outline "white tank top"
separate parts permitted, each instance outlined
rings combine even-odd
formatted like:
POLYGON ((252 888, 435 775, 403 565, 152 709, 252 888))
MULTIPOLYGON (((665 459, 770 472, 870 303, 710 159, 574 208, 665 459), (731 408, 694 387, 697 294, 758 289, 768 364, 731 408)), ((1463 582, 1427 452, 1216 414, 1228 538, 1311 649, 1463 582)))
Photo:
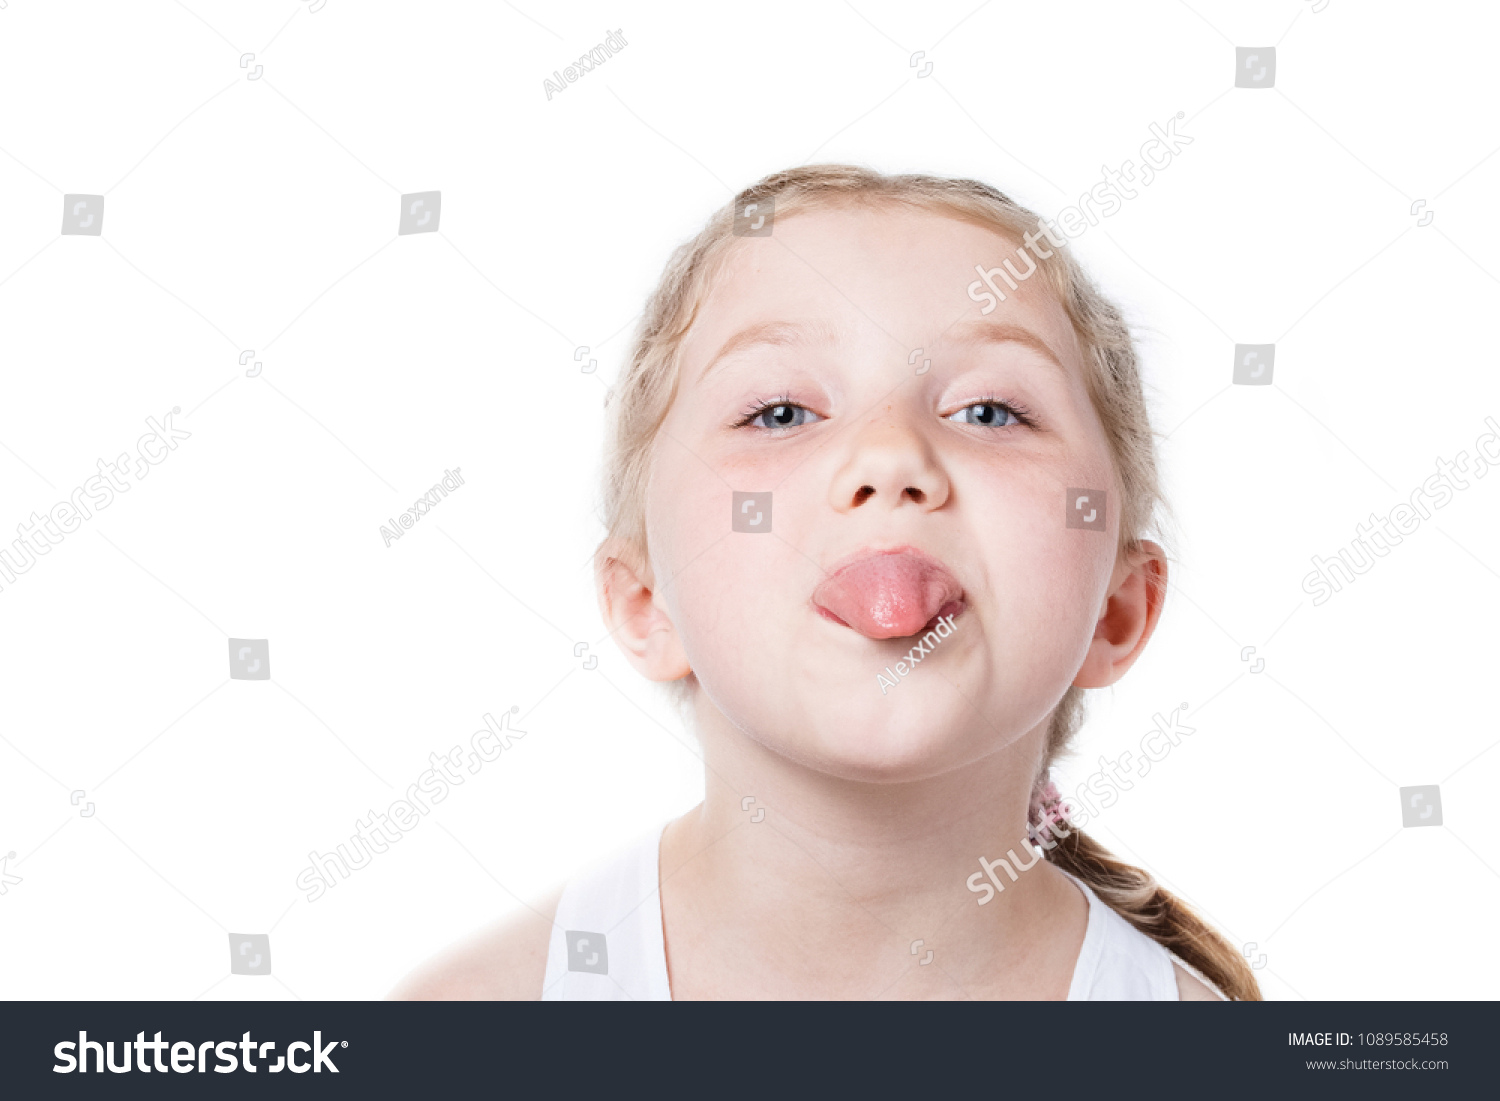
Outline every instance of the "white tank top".
MULTIPOLYGON (((553 922, 542 1000, 672 1000, 665 954, 659 883, 659 846, 664 824, 570 881, 564 887, 553 922)), ((1097 897, 1087 884, 1070 875, 1088 900, 1089 914, 1084 941, 1074 971, 1067 1000, 1179 1000, 1172 957, 1162 945, 1139 931, 1097 897)))

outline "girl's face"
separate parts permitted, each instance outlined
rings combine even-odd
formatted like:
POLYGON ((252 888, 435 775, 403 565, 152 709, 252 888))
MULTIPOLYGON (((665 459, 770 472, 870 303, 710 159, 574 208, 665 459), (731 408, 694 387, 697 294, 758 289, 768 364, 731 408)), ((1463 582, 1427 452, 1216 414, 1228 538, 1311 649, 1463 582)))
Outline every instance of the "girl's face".
POLYGON ((1105 436, 1086 390, 1081 352, 1067 315, 1039 273, 1013 291, 986 316, 966 292, 977 272, 1015 257, 1016 243, 986 229, 940 215, 885 207, 820 209, 776 220, 772 236, 740 239, 685 341, 677 395, 655 443, 646 511, 653 599, 702 685, 698 722, 726 722, 781 756, 847 780, 896 781, 934 776, 989 755, 1039 726, 1081 669, 1116 572, 1119 495, 1105 436), (1097 507, 1104 530, 1067 525, 1076 489, 1094 491, 1078 517, 1097 507), (908 656, 942 615, 953 630, 914 663, 908 656))

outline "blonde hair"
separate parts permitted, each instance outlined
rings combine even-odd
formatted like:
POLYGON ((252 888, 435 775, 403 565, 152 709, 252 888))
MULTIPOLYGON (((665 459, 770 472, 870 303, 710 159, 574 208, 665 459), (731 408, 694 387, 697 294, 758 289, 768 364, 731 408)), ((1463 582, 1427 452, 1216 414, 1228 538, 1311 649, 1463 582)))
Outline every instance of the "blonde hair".
MULTIPOLYGON (((881 204, 949 216, 1017 240, 1039 229, 1039 217, 983 182, 921 175, 886 175, 854 165, 811 165, 775 172, 749 187, 712 215, 700 233, 674 251, 640 321, 629 361, 610 394, 602 503, 608 535, 595 553, 595 568, 601 575, 609 557, 627 556, 643 578, 649 576, 645 509, 653 443, 677 391, 681 346, 735 241, 734 217, 749 204, 773 202, 777 221, 808 209, 881 204)), ((1068 314, 1084 354, 1087 389, 1108 440, 1120 503, 1120 550, 1136 550, 1165 504, 1158 478, 1154 443, 1133 340, 1120 310, 1102 294, 1065 247, 1034 262, 1068 314)), ((1047 852, 1047 859, 1089 884, 1100 899, 1236 1000, 1262 999, 1253 971, 1225 939, 1145 871, 1118 860, 1076 828, 1047 852)), ((1067 746, 1083 722, 1083 689, 1069 686, 1053 711, 1036 787, 1045 783, 1051 763, 1067 746)), ((697 680, 691 673, 673 686, 679 706, 691 699, 697 680)))

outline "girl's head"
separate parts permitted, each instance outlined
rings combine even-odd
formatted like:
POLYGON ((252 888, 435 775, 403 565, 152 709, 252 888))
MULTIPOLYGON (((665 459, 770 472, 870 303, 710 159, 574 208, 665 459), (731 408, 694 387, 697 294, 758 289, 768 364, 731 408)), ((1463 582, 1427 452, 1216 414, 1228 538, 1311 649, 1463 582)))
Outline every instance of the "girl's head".
MULTIPOLYGON (((703 693, 740 728, 819 768, 852 778, 899 779, 945 771, 1017 741, 1052 717, 1044 758, 1071 734, 1079 688, 1112 682, 1149 631, 1162 564, 1143 539, 1159 497, 1150 433, 1130 333, 1066 251, 1037 238, 1037 218, 984 184, 820 165, 776 174, 744 192, 675 256, 647 310, 630 364, 615 391, 606 503, 610 534, 599 560, 630 566, 662 614, 641 653, 647 674, 703 693), (901 598, 900 588, 844 594, 824 581, 853 557, 912 547, 940 563, 961 590, 952 639, 892 688, 894 667, 917 642, 910 621, 853 622, 881 639, 835 624, 817 608, 901 598), (1122 564, 1145 560, 1125 595, 1140 594, 1113 639, 1094 637, 1122 564), (1104 531, 1066 525, 1069 489, 1103 490, 1086 505, 1104 519, 1104 531), (766 532, 735 532, 731 514, 736 492, 756 495, 766 532), (774 203, 770 236, 735 236, 736 213, 774 203), (969 292, 977 266, 989 271, 1000 294, 969 292)), ((947 581, 916 576, 919 597, 947 581)), ((921 606, 920 620, 950 610, 921 606)))
MULTIPOLYGON (((595 556, 602 601, 627 657, 651 679, 676 683, 703 723, 737 731, 785 759, 836 778, 881 783, 922 780, 1004 752, 1012 770, 1038 786, 1079 722, 1081 689, 1115 683, 1142 651, 1160 613, 1166 558, 1145 536, 1161 504, 1152 437, 1129 329, 1065 249, 1040 233, 1037 217, 983 183, 814 165, 773 174, 740 194, 674 255, 645 312, 630 361, 612 394, 605 495, 608 535, 595 556), (770 235, 738 234, 750 204, 769 217, 770 235)), ((1086 877, 1115 908, 1163 906, 1145 874, 1115 863, 1086 877)), ((1254 977, 1223 941, 1230 964, 1212 968, 1168 943, 1231 993, 1254 997, 1254 977)), ((1056 862, 1109 860, 1078 832, 1048 855, 1056 862)), ((1161 940, 1161 922, 1186 920, 1164 912, 1131 918, 1161 940)))

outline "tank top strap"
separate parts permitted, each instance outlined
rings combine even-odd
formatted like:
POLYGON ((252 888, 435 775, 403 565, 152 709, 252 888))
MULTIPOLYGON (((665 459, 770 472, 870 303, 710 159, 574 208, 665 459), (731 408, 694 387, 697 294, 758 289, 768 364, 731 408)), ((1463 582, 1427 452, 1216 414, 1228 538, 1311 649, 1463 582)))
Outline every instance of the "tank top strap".
POLYGON ((1089 906, 1087 932, 1074 970, 1067 1001, 1096 1000, 1179 1000, 1171 953, 1166 948, 1134 927, 1096 895, 1087 883, 1064 871, 1084 894, 1089 906))
POLYGON ((551 931, 542 1000, 670 1000, 659 888, 659 846, 665 822, 568 881, 561 895, 551 931))

